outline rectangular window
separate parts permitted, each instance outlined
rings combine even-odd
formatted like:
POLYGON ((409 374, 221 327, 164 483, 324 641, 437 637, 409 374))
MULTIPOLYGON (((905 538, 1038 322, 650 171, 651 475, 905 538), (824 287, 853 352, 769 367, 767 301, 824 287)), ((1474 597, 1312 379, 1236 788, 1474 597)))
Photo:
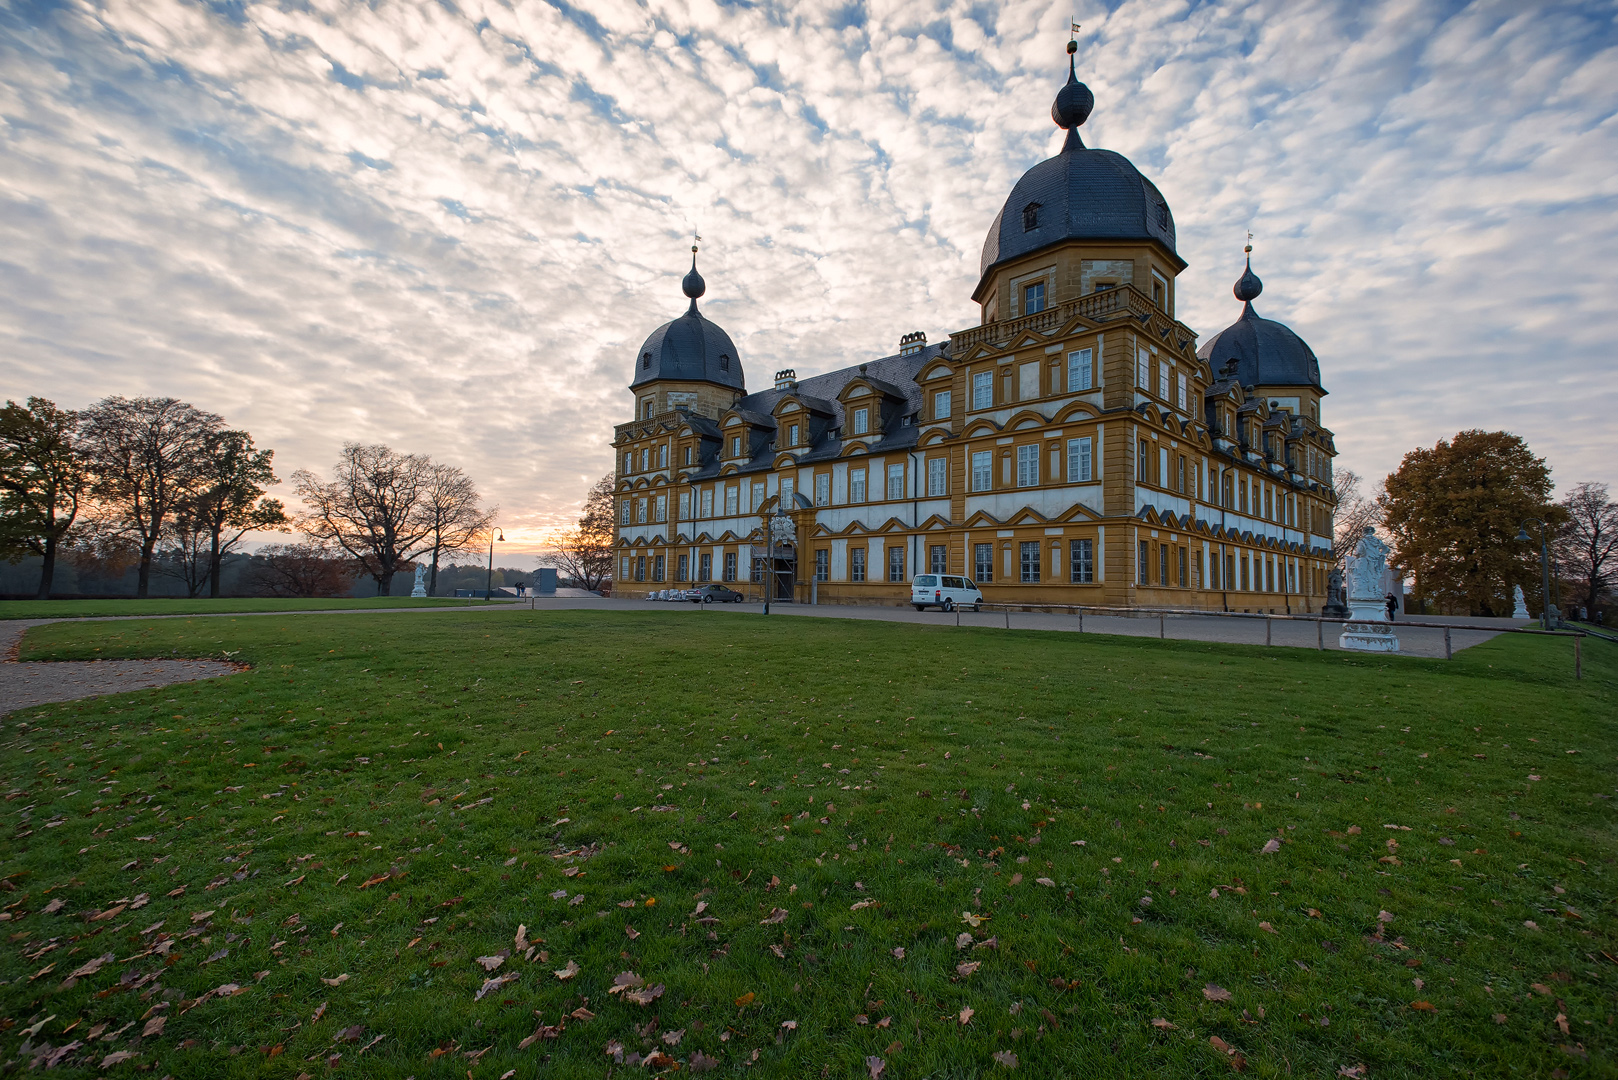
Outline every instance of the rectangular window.
POLYGON ((1158 585, 1169 585, 1169 545, 1159 544, 1158 549, 1159 566, 1158 571, 1158 585))
POLYGON ((989 491, 992 487, 992 466, 993 458, 992 451, 976 451, 971 454, 972 474, 972 486, 974 491, 989 491))
POLYGON ((977 410, 983 410, 990 409, 993 404, 993 371, 983 371, 972 374, 972 409, 977 410))
POLYGON ((688 466, 692 463, 692 448, 688 446, 684 448, 684 464, 688 466))
POLYGON ((794 494, 795 480, 791 477, 782 477, 780 481, 780 506, 785 510, 795 509, 794 494))
POLYGON ((867 433, 869 428, 869 413, 867 408, 860 408, 853 411, 852 433, 857 435, 867 433))
POLYGON ((646 523, 648 519, 648 500, 644 498, 636 500, 636 519, 637 523, 642 524, 646 523))
POLYGON ((1093 479, 1093 470, 1092 439, 1088 437, 1067 440, 1067 478, 1070 483, 1087 482, 1093 479))
POLYGON ((974 579, 979 583, 988 583, 993 581, 993 545, 986 543, 974 544, 974 579))
POLYGON ((866 472, 864 468, 850 470, 850 502, 859 503, 866 501, 866 472))
POLYGON ((724 488, 724 508, 726 516, 735 516, 739 511, 738 488, 734 485, 729 485, 724 488))
POLYGON ((675 581, 684 583, 689 580, 689 554, 681 554, 677 556, 676 571, 676 576, 675 581))
POLYGON ((1245 514, 1248 512, 1248 478, 1242 477, 1239 482, 1238 508, 1240 513, 1245 514))
POLYGON ((738 555, 734 552, 728 552, 723 555, 723 580, 728 583, 737 581, 738 555))
POLYGON ((667 520, 667 495, 659 495, 655 497, 654 512, 654 521, 663 522, 667 520))
POLYGON ((1024 445, 1017 448, 1017 486, 1022 487, 1038 486, 1039 481, 1039 447, 1035 445, 1024 445))
POLYGON ((690 518, 691 497, 689 491, 680 491, 678 501, 678 515, 680 520, 686 520, 690 518))
POLYGON ((888 547, 887 552, 887 581, 892 582, 905 582, 905 549, 901 547, 888 547))
POLYGON ((1148 541, 1140 541, 1138 547, 1138 583, 1142 585, 1150 585, 1150 546, 1148 541))
POLYGON ((1070 541, 1070 580, 1075 583, 1092 583, 1094 579, 1093 541, 1089 539, 1076 539, 1070 541))
POLYGON ((631 500, 625 499, 622 504, 621 511, 621 525, 627 525, 631 524, 632 504, 631 500))
POLYGON ((659 554, 654 556, 653 563, 653 575, 652 580, 659 582, 664 581, 665 565, 665 555, 659 554))
POLYGON ((1244 552, 1240 557, 1241 567, 1241 591, 1251 591, 1250 566, 1250 560, 1248 554, 1244 552))
POLYGON ((889 464, 887 468, 887 499, 900 499, 905 498, 905 485, 904 466, 900 464, 889 464))
POLYGON ((752 486, 752 495, 749 512, 757 512, 764 501, 766 497, 767 488, 765 482, 755 482, 752 486))
POLYGON ((931 545, 929 549, 929 572, 935 574, 945 574, 947 570, 947 548, 943 545, 931 545))
POLYGON ((630 566, 631 568, 631 559, 627 556, 623 556, 621 559, 619 578, 626 581, 631 577, 630 566))
POLYGON ((799 427, 796 423, 788 426, 788 431, 787 446, 796 446, 798 442, 799 427))
POLYGON ((1041 549, 1039 541, 1025 541, 1020 543, 1020 581, 1024 583, 1036 583, 1040 582, 1041 562, 1041 549))
POLYGON ((731 458, 740 456, 741 450, 741 440, 740 436, 732 436, 730 454, 731 458))
POLYGON ((1028 362, 1020 365, 1018 369, 1018 400, 1031 400, 1041 396, 1040 379, 1040 364, 1036 362, 1028 362))
POLYGON ((933 497, 944 496, 948 494, 947 481, 947 458, 930 458, 928 462, 928 496, 933 497))
POLYGON ((1137 385, 1139 389, 1150 391, 1150 355, 1148 351, 1140 348, 1137 355, 1137 385))
POLYGON ((814 479, 815 506, 830 506, 830 474, 826 472, 816 472, 814 479))
POLYGON ((1068 353, 1067 384, 1067 392, 1076 392, 1087 391, 1093 388, 1093 371, 1092 350, 1088 348, 1068 353))
POLYGON ((1187 490, 1187 461, 1184 455, 1177 456, 1177 471, 1176 476, 1177 490, 1184 494, 1187 490))
POLYGON ((815 549, 814 581, 824 582, 829 580, 829 549, 815 549))
POLYGON ((754 555, 751 560, 750 573, 750 581, 757 583, 761 583, 764 578, 764 566, 765 560, 763 557, 754 555))
POLYGON ((1159 385, 1158 396, 1166 402, 1170 396, 1171 366, 1166 363, 1159 363, 1159 385))
POLYGON ((1024 315, 1036 313, 1045 310, 1045 286, 1043 282, 1029 284, 1024 287, 1024 315))
POLYGON ((699 498, 700 508, 699 516, 703 518, 711 518, 713 511, 713 492, 711 488, 704 488, 700 490, 699 498))
POLYGON ((645 556, 639 556, 635 559, 634 570, 634 578, 637 582, 641 582, 645 581, 646 573, 646 560, 645 556))
POLYGON ((867 547, 856 547, 851 550, 851 573, 850 580, 854 582, 865 582, 867 576, 866 572, 867 564, 867 547))
POLYGON ((935 420, 945 419, 951 416, 952 392, 947 390, 933 393, 933 415, 935 420))
POLYGON ((1188 548, 1181 546, 1178 553, 1178 584, 1183 587, 1189 586, 1189 553, 1188 548))
POLYGON ((1266 558, 1266 591, 1272 592, 1276 591, 1275 584, 1275 560, 1272 558, 1266 558))
POLYGON ((1187 397, 1188 385, 1187 376, 1184 372, 1177 375, 1177 406, 1182 412, 1187 410, 1187 397))
POLYGON ((712 553, 704 553, 699 556, 699 574, 698 578, 699 582, 708 582, 712 580, 712 553))
POLYGON ((1150 462, 1152 457, 1151 444, 1146 440, 1141 438, 1138 442, 1137 465, 1137 483, 1147 483, 1150 478, 1150 462))

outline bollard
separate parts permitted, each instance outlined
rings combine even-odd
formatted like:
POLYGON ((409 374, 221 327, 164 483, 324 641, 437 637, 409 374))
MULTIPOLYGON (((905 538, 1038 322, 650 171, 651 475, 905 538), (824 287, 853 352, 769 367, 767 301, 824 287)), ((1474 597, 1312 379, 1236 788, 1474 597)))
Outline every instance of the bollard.
POLYGON ((1317 649, 1324 651, 1323 629, 1324 619, 1317 619, 1317 649))
POLYGON ((1160 640, 1164 639, 1165 635, 1164 621, 1165 617, 1161 611, 1159 618, 1160 622, 1160 640))
POLYGON ((1005 621, 1005 627, 1008 631, 1010 627, 1009 616, 1009 605, 1004 609, 1005 621))
POLYGON ((1447 625, 1444 630, 1444 639, 1446 660, 1453 660, 1451 642, 1451 630, 1447 625))
POLYGON ((1082 607, 1078 609, 1079 625, 1079 632, 1084 633, 1083 622, 1083 614, 1082 607))
POLYGON ((1266 646, 1272 645, 1272 635, 1271 633, 1273 620, 1267 615, 1265 616, 1266 636, 1266 646))
POLYGON ((956 627, 960 627, 960 614, 961 610, 958 604, 955 608, 955 623, 956 627))

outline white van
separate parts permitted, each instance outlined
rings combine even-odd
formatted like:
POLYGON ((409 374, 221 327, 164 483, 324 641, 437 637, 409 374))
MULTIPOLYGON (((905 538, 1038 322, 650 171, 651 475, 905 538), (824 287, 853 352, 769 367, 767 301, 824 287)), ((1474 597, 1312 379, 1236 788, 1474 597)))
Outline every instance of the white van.
POLYGON ((936 606, 948 613, 958 607, 970 607, 975 611, 980 610, 984 599, 976 584, 969 579, 961 576, 928 574, 916 576, 912 584, 912 603, 919 612, 930 606, 936 606))

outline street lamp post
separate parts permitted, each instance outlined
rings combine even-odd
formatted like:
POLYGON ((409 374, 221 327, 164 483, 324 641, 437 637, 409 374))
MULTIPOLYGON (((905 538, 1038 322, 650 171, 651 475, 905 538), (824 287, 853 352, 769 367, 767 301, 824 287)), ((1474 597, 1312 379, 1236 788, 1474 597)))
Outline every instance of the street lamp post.
POLYGON ((1552 628, 1551 617, 1551 598, 1548 555, 1548 545, 1545 521, 1530 518, 1522 523, 1516 539, 1520 542, 1530 542, 1531 538, 1525 526, 1530 523, 1536 524, 1539 529, 1541 544, 1542 578, 1542 609, 1541 618, 1542 628, 1548 630, 1552 628))
POLYGON ((486 583, 485 598, 486 602, 492 601, 492 568, 494 545, 496 541, 504 542, 503 533, 497 528, 495 533, 491 535, 489 552, 488 569, 486 583))

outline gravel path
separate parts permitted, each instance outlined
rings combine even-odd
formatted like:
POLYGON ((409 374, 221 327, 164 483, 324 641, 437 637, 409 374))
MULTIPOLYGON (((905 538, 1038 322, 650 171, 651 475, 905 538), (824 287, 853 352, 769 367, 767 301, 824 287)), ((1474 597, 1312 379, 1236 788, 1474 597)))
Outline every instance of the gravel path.
POLYGON ((59 620, 11 620, 0 622, 0 654, 6 658, 0 665, 0 715, 37 705, 156 687, 232 674, 244 669, 222 661, 175 660, 131 660, 20 662, 15 659, 22 635, 31 627, 59 620))

